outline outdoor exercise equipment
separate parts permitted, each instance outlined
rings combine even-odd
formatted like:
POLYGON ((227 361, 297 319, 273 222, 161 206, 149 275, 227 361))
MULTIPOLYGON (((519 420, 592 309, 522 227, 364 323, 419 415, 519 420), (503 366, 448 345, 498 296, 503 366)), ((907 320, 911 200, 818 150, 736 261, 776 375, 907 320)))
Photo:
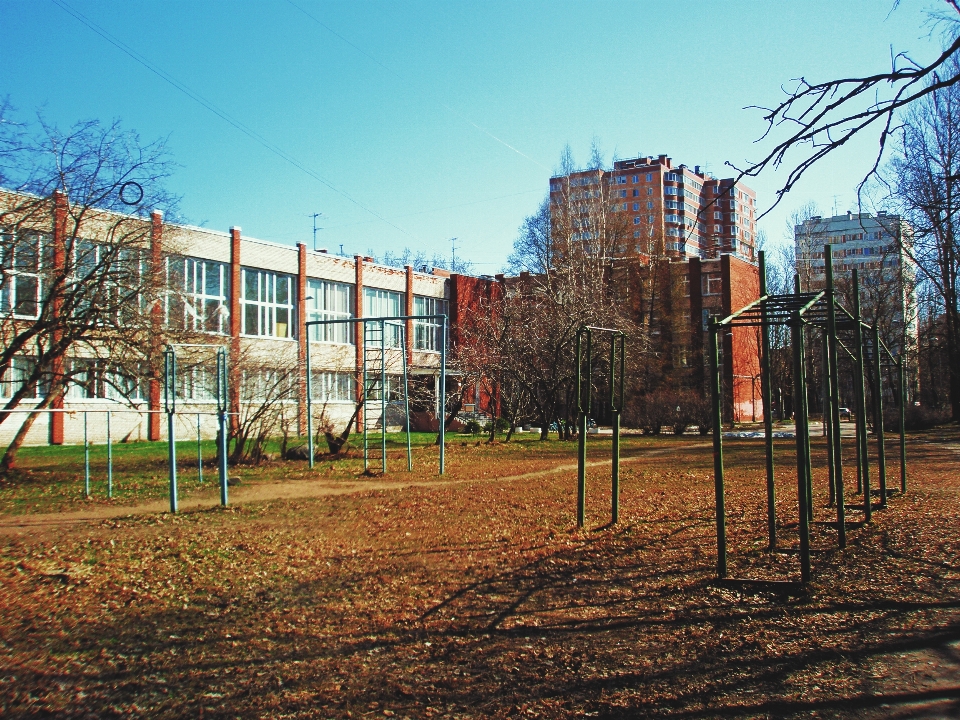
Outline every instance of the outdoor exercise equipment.
POLYGON ((827 452, 831 503, 836 505, 839 548, 845 547, 847 529, 842 457, 839 393, 839 352, 843 351, 854 366, 853 381, 856 429, 856 460, 859 492, 863 493, 864 522, 870 522, 873 509, 870 487, 864 380, 868 356, 864 347, 864 328, 871 332, 871 372, 874 379, 873 408, 878 444, 878 465, 881 507, 886 507, 887 488, 883 429, 881 349, 899 371, 901 492, 906 492, 906 465, 904 429, 905 377, 903 353, 898 358, 882 343, 876 325, 870 326, 863 322, 861 315, 858 271, 852 270, 853 307, 850 312, 839 303, 834 284, 831 245, 824 245, 825 289, 818 292, 801 292, 798 276, 793 294, 768 295, 764 252, 759 252, 760 298, 723 319, 712 319, 709 326, 710 387, 712 404, 717 546, 717 577, 727 578, 726 524, 722 435, 722 384, 718 335, 735 327, 759 326, 761 330, 761 390, 763 397, 769 549, 777 547, 771 401, 770 326, 788 326, 791 331, 793 363, 798 505, 799 556, 802 582, 809 581, 811 574, 810 547, 810 527, 814 514, 804 343, 804 333, 807 328, 821 331, 825 337, 823 394, 826 401, 824 420, 827 425, 827 452))
MULTIPOLYGON (((190 348, 197 352, 214 350, 215 354, 215 391, 217 408, 218 432, 219 475, 222 506, 228 506, 227 433, 228 394, 227 389, 227 351, 224 346, 213 344, 168 344, 164 352, 164 407, 168 420, 168 454, 170 489, 170 510, 175 514, 178 510, 175 419, 177 414, 177 383, 178 349, 190 348)), ((197 413, 198 443, 198 476, 202 482, 202 456, 200 444, 200 415, 207 413, 197 413)))
POLYGON ((575 363, 578 437, 577 525, 581 528, 585 525, 586 472, 586 440, 592 396, 593 333, 609 334, 609 401, 612 419, 611 521, 611 525, 619 521, 619 473, 620 423, 624 397, 625 333, 615 329, 583 325, 579 328, 576 335, 576 350, 575 363))
POLYGON ((361 326, 361 359, 360 366, 361 384, 360 393, 364 470, 368 472, 371 464, 371 438, 378 422, 380 426, 379 439, 380 469, 382 473, 387 473, 386 428, 388 400, 388 369, 400 369, 402 377, 407 459, 407 471, 413 470, 410 432, 408 360, 406 350, 406 333, 407 321, 419 321, 439 325, 441 334, 437 415, 439 419, 439 474, 445 474, 446 361, 447 353, 448 319, 445 314, 430 315, 405 315, 308 321, 303 324, 306 338, 307 424, 309 467, 315 467, 315 452, 313 430, 313 405, 311 344, 309 328, 338 325, 361 326), (388 342, 388 328, 391 336, 396 333, 397 342, 388 342))

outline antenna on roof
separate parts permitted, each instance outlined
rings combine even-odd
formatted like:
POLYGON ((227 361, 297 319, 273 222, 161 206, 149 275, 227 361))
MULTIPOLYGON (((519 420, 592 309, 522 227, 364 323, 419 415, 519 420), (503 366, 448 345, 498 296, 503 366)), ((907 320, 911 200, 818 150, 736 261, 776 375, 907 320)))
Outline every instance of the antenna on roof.
POLYGON ((313 223, 313 248, 314 252, 318 252, 317 245, 317 231, 323 229, 322 227, 318 228, 317 225, 317 218, 322 217, 322 213, 312 213, 313 223))

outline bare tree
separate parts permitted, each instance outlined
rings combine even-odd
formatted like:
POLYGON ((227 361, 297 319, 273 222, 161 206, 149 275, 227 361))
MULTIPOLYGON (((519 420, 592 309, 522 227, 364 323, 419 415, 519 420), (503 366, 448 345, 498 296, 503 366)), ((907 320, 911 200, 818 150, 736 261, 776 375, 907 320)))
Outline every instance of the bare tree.
MULTIPOLYGON (((45 392, 37 410, 60 401, 71 381, 81 374, 124 390, 136 389, 135 381, 157 360, 149 354, 156 328, 153 310, 163 293, 163 273, 149 253, 152 226, 148 213, 155 208, 174 209, 177 200, 163 189, 163 182, 173 169, 163 141, 142 144, 135 132, 123 130, 118 120, 106 126, 96 121, 81 122, 64 132, 40 119, 39 129, 11 122, 9 105, 0 108, 0 174, 8 189, 0 194, 0 377, 10 376, 16 365, 30 370, 17 372, 19 384, 0 411, 0 424, 40 386, 45 392)), ((13 466, 16 453, 37 413, 29 415, 0 462, 5 470, 13 466)))
POLYGON ((925 65, 914 61, 908 54, 901 52, 892 57, 890 71, 867 75, 812 82, 801 76, 785 89, 786 98, 774 107, 756 107, 764 112, 766 130, 760 140, 779 137, 774 146, 759 160, 740 168, 732 163, 727 163, 739 171, 738 181, 745 177, 754 177, 769 169, 788 168, 787 177, 776 193, 776 200, 760 217, 770 212, 812 166, 863 132, 872 131, 877 133, 878 149, 860 189, 876 174, 888 143, 900 131, 900 113, 937 92, 960 84, 960 74, 950 58, 960 49, 960 3, 956 0, 944 0, 943 11, 934 14, 934 19, 940 23, 947 41, 945 49, 936 59, 925 65))
MULTIPOLYGON (((913 106, 905 116, 898 151, 884 177, 885 186, 891 190, 887 199, 893 202, 910 225, 910 233, 900 228, 891 228, 889 233, 898 240, 899 248, 917 268, 922 282, 929 285, 940 299, 938 311, 943 314, 942 329, 948 357, 960 357, 960 226, 960 90, 960 86, 953 85, 935 90, 913 106)), ((960 420, 960 366, 954 361, 949 366, 949 393, 953 420, 960 420)), ((944 65, 945 73, 960 74, 960 58, 953 56, 944 65)))

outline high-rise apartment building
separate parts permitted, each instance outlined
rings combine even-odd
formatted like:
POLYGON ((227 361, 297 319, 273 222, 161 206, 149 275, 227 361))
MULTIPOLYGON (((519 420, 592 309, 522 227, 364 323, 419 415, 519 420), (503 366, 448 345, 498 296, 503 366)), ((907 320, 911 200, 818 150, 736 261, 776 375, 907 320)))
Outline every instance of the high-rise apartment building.
POLYGON ((566 218, 576 239, 589 242, 598 234, 597 225, 602 222, 607 233, 612 223, 618 227, 611 252, 616 255, 626 255, 710 258, 722 253, 729 253, 749 262, 755 262, 756 222, 756 195, 753 190, 731 178, 719 179, 701 171, 699 166, 674 165, 669 155, 659 155, 616 161, 612 170, 595 169, 579 171, 550 178, 550 193, 552 216, 566 218))
POLYGON ((795 226, 795 245, 797 269, 804 290, 821 288, 825 285, 824 264, 824 246, 829 244, 832 248, 834 274, 841 286, 848 284, 853 270, 857 268, 861 281, 861 296, 867 321, 872 322, 876 314, 881 313, 881 325, 887 324, 888 341, 900 346, 896 336, 904 331, 909 344, 917 335, 916 300, 915 291, 916 269, 907 252, 912 243, 910 226, 901 216, 880 211, 876 215, 850 212, 829 217, 813 216, 795 226))

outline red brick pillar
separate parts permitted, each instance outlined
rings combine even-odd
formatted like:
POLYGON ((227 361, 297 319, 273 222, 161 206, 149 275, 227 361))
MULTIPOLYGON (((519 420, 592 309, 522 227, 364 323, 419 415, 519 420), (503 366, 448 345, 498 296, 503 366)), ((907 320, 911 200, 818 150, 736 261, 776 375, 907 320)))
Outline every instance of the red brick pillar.
POLYGON ((231 253, 230 258, 230 275, 231 279, 230 296, 230 320, 231 352, 229 360, 229 382, 228 403, 230 415, 229 423, 232 430, 236 431, 239 422, 238 415, 240 408, 240 389, 241 375, 239 365, 240 356, 241 310, 240 300, 243 290, 242 286, 241 261, 241 229, 238 225, 230 228, 231 253))
MULTIPOLYGON (((361 373, 363 356, 364 325, 358 322, 354 324, 356 361, 356 395, 357 403, 362 402, 364 390, 362 386, 362 377, 361 373)), ((355 254, 355 293, 354 298, 356 318, 363 318, 363 257, 355 254)), ((363 413, 361 409, 356 418, 356 431, 361 432, 363 425, 363 413)))
MULTIPOLYGON (((151 309, 151 325, 153 329, 152 346, 153 361, 155 366, 151 371, 148 390, 148 429, 147 436, 149 441, 159 441, 161 422, 160 414, 161 388, 158 363, 161 357, 161 342, 164 311, 162 295, 151 309)), ((155 209, 151 214, 150 256, 151 270, 156 278, 164 278, 162 288, 166 288, 162 251, 162 235, 163 231, 162 212, 155 209)))
POLYGON ((691 258, 687 264, 689 294, 691 353, 690 363, 692 367, 693 385, 699 393, 703 394, 705 381, 704 366, 705 359, 704 350, 704 337, 705 327, 703 322, 702 267, 700 258, 691 258))
MULTIPOLYGON (((68 204, 68 199, 60 190, 54 190, 53 195, 53 273, 54 277, 61 277, 66 262, 66 247, 68 204)), ((50 413, 49 432, 49 444, 60 445, 64 443, 64 413, 60 412, 64 407, 63 398, 67 388, 61 387, 65 369, 63 353, 58 352, 51 365, 52 379, 51 386, 55 395, 49 407, 59 411, 50 413)), ((59 318, 62 306, 62 297, 54 297, 52 312, 54 318, 59 318)), ((62 331, 56 322, 52 334, 55 347, 62 341, 62 331)))
MULTIPOLYGON (((406 282, 405 305, 404 314, 409 316, 414 314, 414 300, 413 267, 410 265, 406 265, 406 282)), ((414 323, 411 319, 406 322, 406 336, 405 349, 408 366, 412 366, 413 362, 414 340, 414 323)))
POLYGON ((308 336, 305 326, 307 320, 306 311, 307 278, 306 271, 307 249, 305 244, 298 243, 298 287, 297 291, 298 357, 298 434, 302 436, 306 434, 307 430, 306 404, 307 400, 307 374, 306 359, 308 336))

